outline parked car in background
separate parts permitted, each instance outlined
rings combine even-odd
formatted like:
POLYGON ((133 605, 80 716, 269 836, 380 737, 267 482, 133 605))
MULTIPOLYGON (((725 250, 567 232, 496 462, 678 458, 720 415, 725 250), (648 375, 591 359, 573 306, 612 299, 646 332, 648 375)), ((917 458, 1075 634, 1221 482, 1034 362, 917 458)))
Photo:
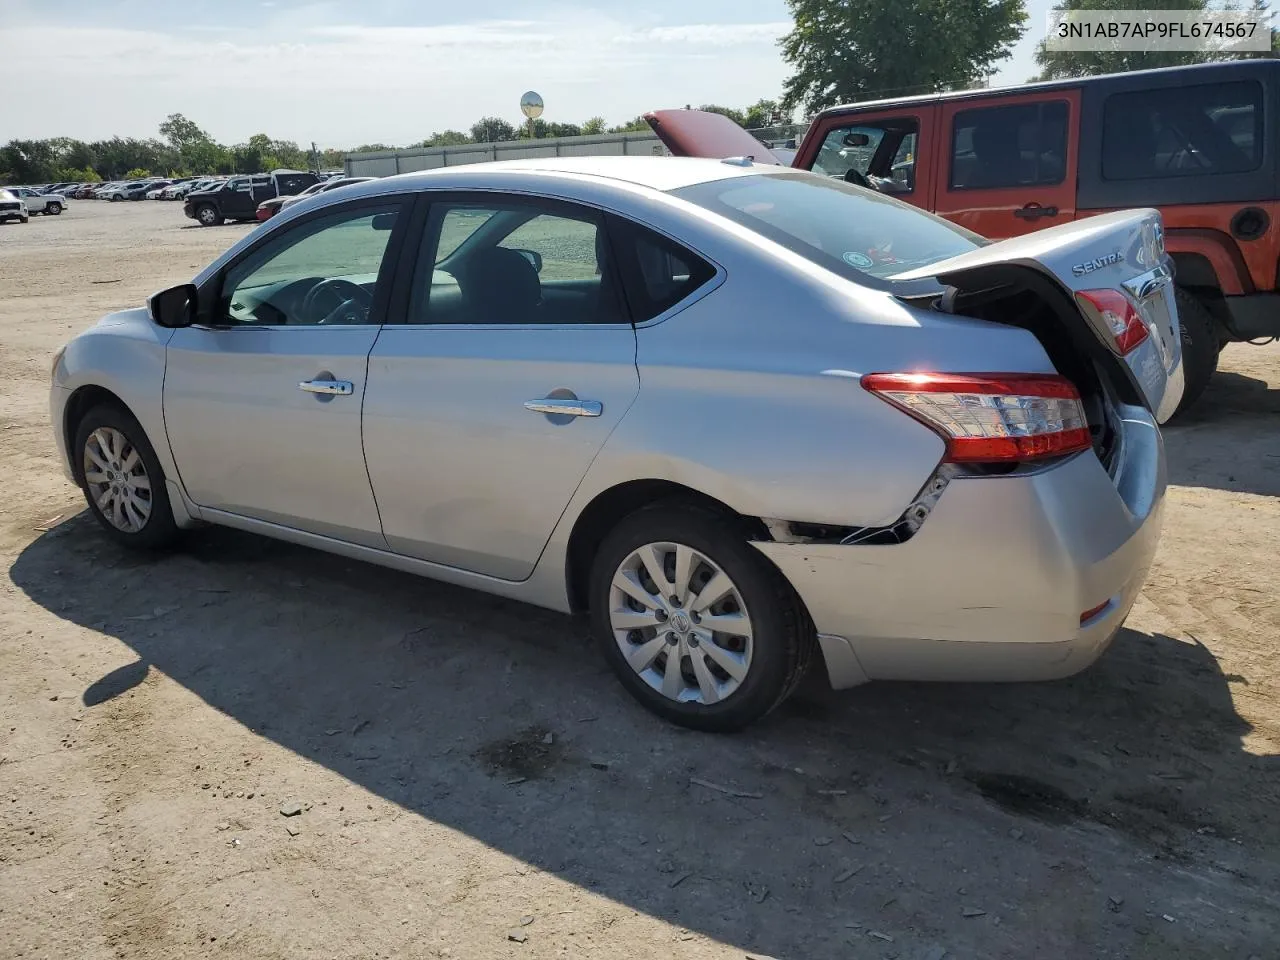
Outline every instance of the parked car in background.
POLYGON ((874 680, 1050 680, 1083 670, 1105 650, 1132 607, 1157 547, 1167 472, 1155 415, 1180 399, 1180 347, 1170 274, 1155 211, 1118 212, 995 244, 902 202, 825 176, 752 163, 646 157, 575 157, 442 168, 331 191, 243 238, 196 277, 79 335, 54 360, 50 405, 59 456, 106 534, 125 545, 154 549, 199 520, 236 527, 564 611, 589 609, 601 653, 631 695, 666 719, 700 729, 733 730, 766 714, 792 693, 818 654, 837 688, 874 680))
POLYGON ((299 194, 269 198, 258 205, 256 216, 257 221, 265 221, 283 209, 291 206, 311 196, 344 186, 375 179, 371 177, 350 177, 338 176, 322 180, 308 187, 299 194))
POLYGON ((67 202, 63 196, 56 194, 43 194, 30 187, 12 187, 7 190, 13 195, 23 200, 28 214, 38 213, 48 215, 59 215, 65 207, 67 202))
POLYGON ((106 199, 111 201, 134 200, 143 200, 151 185, 151 181, 132 181, 114 187, 105 191, 100 191, 98 195, 99 199, 106 199))
POLYGON ((171 181, 166 181, 162 180, 152 182, 148 184, 149 188, 145 193, 145 199, 152 200, 157 200, 161 199, 161 192, 172 185, 171 181))
MULTIPOLYGON (((1182 409, 1195 402, 1215 372, 1221 347, 1232 341, 1270 341, 1280 333, 1280 60, 1260 59, 1187 66, 993 89, 952 92, 828 108, 814 117, 792 165, 887 192, 996 240, 1119 208, 1154 207, 1162 213, 1167 246, 1175 263, 1187 382, 1182 409)), ((674 154, 700 156, 766 153, 749 135, 699 112, 674 110, 652 113, 650 122, 674 154)))
POLYGON ((370 177, 355 177, 337 176, 316 184, 296 196, 282 197, 280 209, 286 209, 302 201, 315 194, 326 193, 332 190, 358 183, 366 182, 376 178, 370 177))
POLYGON ((76 199, 93 199, 100 184, 94 183, 86 183, 75 190, 72 196, 76 199))
POLYGON ((0 188, 0 222, 7 222, 11 220, 17 220, 22 223, 29 223, 29 215, 26 205, 22 198, 6 188, 0 188))
POLYGON ((203 226, 219 225, 228 219, 242 221, 255 220, 258 205, 264 200, 278 196, 295 194, 320 180, 315 174, 302 171, 278 170, 268 174, 233 177, 221 184, 189 193, 184 204, 184 214, 189 218, 195 219, 203 226))

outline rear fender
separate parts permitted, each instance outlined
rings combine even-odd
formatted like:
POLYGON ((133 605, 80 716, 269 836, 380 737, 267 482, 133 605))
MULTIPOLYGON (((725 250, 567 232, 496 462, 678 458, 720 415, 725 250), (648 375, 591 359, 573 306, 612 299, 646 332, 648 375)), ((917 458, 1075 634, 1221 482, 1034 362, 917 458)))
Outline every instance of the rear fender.
POLYGON ((1165 233, 1166 250, 1176 259, 1180 256, 1195 256, 1203 259, 1211 268, 1216 280, 1216 284, 1224 296, 1235 296, 1255 292, 1254 283, 1238 247, 1228 235, 1214 229, 1181 228, 1174 229, 1170 228, 1165 233))

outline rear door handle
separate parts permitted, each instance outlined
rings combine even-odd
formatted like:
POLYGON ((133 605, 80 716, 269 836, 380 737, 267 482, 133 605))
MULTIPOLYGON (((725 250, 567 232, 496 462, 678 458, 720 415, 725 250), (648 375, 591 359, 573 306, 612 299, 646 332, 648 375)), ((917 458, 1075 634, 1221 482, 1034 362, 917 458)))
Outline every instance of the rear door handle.
POLYGON ((298 386, 300 390, 316 394, 344 396, 351 395, 354 389, 353 383, 349 381, 328 379, 314 379, 312 380, 299 382, 298 386))
POLYGON ((526 401, 524 405, 525 409, 533 412, 554 415, 564 415, 576 417, 598 417, 602 415, 603 407, 602 403, 598 401, 549 397, 526 401))
POLYGON ((1042 206, 1038 204, 1032 203, 1024 206, 1014 211, 1014 216, 1021 219, 1028 220, 1034 220, 1044 217, 1058 216, 1059 211, 1056 206, 1042 206))

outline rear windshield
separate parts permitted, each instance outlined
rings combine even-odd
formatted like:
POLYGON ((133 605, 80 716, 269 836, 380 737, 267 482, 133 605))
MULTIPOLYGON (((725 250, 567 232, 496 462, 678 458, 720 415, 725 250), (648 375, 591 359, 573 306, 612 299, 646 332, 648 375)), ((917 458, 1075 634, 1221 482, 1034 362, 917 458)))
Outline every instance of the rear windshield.
POLYGON ((880 279, 967 252, 985 244, 986 240, 949 222, 896 199, 835 179, 800 171, 789 171, 713 181, 673 190, 672 194, 753 230, 821 266, 852 280, 880 279))

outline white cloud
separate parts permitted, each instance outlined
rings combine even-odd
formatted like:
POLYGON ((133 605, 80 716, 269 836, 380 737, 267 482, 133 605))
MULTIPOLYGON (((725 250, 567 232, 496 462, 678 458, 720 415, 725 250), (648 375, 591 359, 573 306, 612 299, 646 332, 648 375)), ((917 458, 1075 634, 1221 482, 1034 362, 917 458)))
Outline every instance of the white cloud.
POLYGON ((78 27, 57 27, 58 44, 49 44, 41 28, 18 26, 6 31, 6 55, 0 59, 0 89, 25 89, 39 76, 40 98, 10 97, 0 100, 0 128, 13 137, 75 136, 89 140, 112 135, 150 136, 167 113, 182 112, 223 141, 240 141, 257 132, 329 145, 420 140, 433 130, 465 126, 487 113, 519 120, 517 99, 525 89, 537 89, 548 103, 547 119, 576 123, 597 113, 616 123, 656 107, 708 102, 742 105, 779 93, 785 74, 775 40, 789 28, 787 23, 667 26, 619 22, 588 12, 568 16, 561 11, 555 21, 493 20, 464 24, 397 28, 334 24, 299 29, 247 32, 236 27, 168 32, 154 26, 136 30, 78 27))

